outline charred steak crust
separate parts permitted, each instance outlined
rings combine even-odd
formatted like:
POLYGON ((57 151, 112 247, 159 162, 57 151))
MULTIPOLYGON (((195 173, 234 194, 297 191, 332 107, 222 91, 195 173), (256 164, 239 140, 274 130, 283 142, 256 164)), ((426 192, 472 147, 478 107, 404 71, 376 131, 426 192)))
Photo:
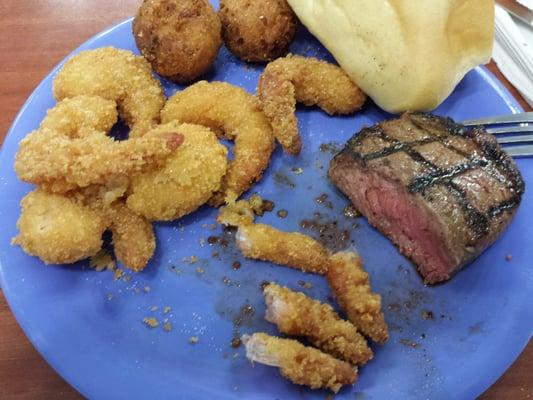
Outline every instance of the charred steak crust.
POLYGON ((368 220, 399 246, 401 251, 415 262, 420 273, 429 284, 448 279, 464 265, 476 257, 495 240, 513 218, 525 189, 524 183, 515 163, 500 147, 495 138, 480 127, 468 128, 450 119, 423 113, 406 113, 398 119, 383 122, 362 130, 351 138, 343 150, 332 159, 328 176, 352 201, 368 220), (393 193, 394 200, 406 214, 407 221, 401 221, 402 216, 393 215, 392 222, 386 220, 390 213, 382 209, 385 204, 391 205, 392 199, 378 199, 380 184, 387 188, 388 197, 393 193))

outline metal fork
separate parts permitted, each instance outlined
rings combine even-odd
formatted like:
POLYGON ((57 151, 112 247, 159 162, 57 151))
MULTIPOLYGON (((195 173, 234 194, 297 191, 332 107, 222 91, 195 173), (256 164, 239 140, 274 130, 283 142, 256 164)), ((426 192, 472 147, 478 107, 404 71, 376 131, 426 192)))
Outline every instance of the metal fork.
POLYGON ((487 132, 495 135, 499 143, 503 145, 504 150, 510 155, 517 158, 522 157, 529 157, 533 156, 533 112, 524 112, 522 113, 500 116, 488 117, 479 119, 462 121, 461 123, 466 126, 477 126, 481 125, 486 127, 490 125, 504 125, 499 127, 486 128, 487 132), (515 124, 515 126, 509 126, 509 124, 515 124))

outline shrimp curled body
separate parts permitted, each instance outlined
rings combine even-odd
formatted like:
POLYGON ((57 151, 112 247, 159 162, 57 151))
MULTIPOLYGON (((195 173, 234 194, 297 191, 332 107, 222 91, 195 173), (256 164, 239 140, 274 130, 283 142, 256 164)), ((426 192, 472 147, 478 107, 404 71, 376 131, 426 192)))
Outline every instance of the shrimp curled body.
POLYGON ((168 157, 163 167, 134 177, 131 181, 130 194, 127 200, 127 207, 151 220, 174 220, 192 212, 209 200, 215 191, 219 190, 222 179, 227 169, 227 149, 219 143, 215 134, 209 129, 204 126, 185 124, 174 121, 167 124, 160 125, 148 132, 145 137, 149 137, 176 132, 184 136, 184 143, 172 155, 168 157))
POLYGON ((233 149, 234 157, 229 166, 220 188, 211 199, 210 203, 214 205, 222 204, 227 195, 237 197, 249 188, 253 182, 259 180, 263 172, 269 164, 274 145, 274 137, 269 123, 253 96, 242 89, 226 83, 220 82, 210 83, 201 81, 176 94, 170 98, 162 111, 161 117, 164 124, 174 120, 184 123, 199 124, 210 128, 221 137, 234 141, 235 145, 233 149))
POLYGON ((94 184, 104 185, 126 179, 134 172, 140 172, 165 159, 175 148, 181 144, 179 135, 160 137, 135 138, 118 142, 107 136, 107 132, 117 120, 116 103, 96 96, 78 96, 61 101, 48 112, 39 129, 31 133, 22 140, 15 160, 15 169, 21 180, 38 185, 49 192, 62 193, 94 184))
POLYGON ((295 114, 296 101, 309 106, 316 105, 331 115, 336 114, 350 114, 360 109, 366 100, 366 96, 351 80, 341 68, 332 64, 313 58, 289 55, 269 63, 261 76, 258 87, 258 96, 261 102, 263 110, 272 125, 275 136, 287 153, 297 155, 301 150, 301 140, 298 130, 298 124, 295 114))
POLYGON ((105 47, 79 53, 71 58, 58 73, 53 82, 53 90, 54 96, 58 101, 67 98, 82 95, 93 95, 115 101, 118 106, 120 117, 124 119, 130 128, 130 137, 141 136, 153 126, 159 122, 159 115, 165 101, 164 95, 160 84, 152 75, 150 65, 143 57, 135 56, 132 52, 109 47, 105 47))

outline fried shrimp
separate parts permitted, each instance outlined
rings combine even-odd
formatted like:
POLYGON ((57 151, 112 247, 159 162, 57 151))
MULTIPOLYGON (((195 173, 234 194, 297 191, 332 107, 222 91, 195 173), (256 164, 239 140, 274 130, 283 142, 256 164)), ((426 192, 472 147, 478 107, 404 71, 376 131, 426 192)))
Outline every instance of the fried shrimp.
POLYGON ((184 142, 166 161, 162 168, 133 177, 131 181, 130 194, 126 201, 129 208, 151 220, 174 220, 192 212, 209 200, 220 187, 224 175, 227 169, 227 149, 219 143, 215 134, 204 126, 188 124, 184 124, 174 121, 155 128, 146 134, 144 138, 155 137, 172 133, 178 133, 183 136, 184 142))
POLYGON ((332 64, 313 58, 290 55, 276 60, 267 65, 259 81, 258 94, 264 112, 272 125, 276 139, 280 142, 285 152, 294 155, 300 154, 301 146, 301 140, 298 130, 298 124, 295 114, 295 106, 297 101, 308 106, 316 105, 329 114, 347 114, 352 113, 361 108, 366 99, 365 95, 351 80, 341 68, 332 64))
POLYGON ((236 240, 237 246, 241 251, 245 257, 267 261, 282 265, 286 265, 303 271, 323 274, 327 273, 328 263, 329 251, 314 239, 298 232, 284 232, 264 224, 245 224, 239 226, 236 236, 236 240))
POLYGON ((372 358, 373 354, 364 338, 350 322, 341 319, 331 306, 310 298, 302 293, 295 292, 287 288, 271 283, 263 289, 267 307, 265 319, 277 325, 279 332, 290 335, 303 336, 309 339, 312 344, 335 357, 354 364, 363 365, 372 358))
POLYGON ((350 321, 366 336, 375 342, 382 344, 388 340, 388 328, 385 322, 383 314, 381 310, 381 296, 372 292, 369 281, 368 273, 363 269, 360 257, 354 253, 347 252, 345 253, 338 253, 331 257, 328 271, 326 276, 333 293, 339 304, 346 312, 350 321))
POLYGON ((152 224, 146 219, 127 208, 123 202, 117 202, 103 210, 103 214, 108 222, 109 227, 112 233, 112 241, 116 258, 128 268, 136 272, 142 271, 153 255, 156 247, 155 237, 152 224))
POLYGON ((150 65, 143 57, 135 56, 132 52, 109 47, 84 51, 74 56, 64 65, 55 78, 53 84, 54 97, 59 101, 68 98, 86 94, 99 96, 117 102, 120 117, 124 119, 130 128, 130 137, 141 136, 153 126, 159 122, 159 115, 165 101, 161 85, 152 75, 150 65))
POLYGON ((132 174, 141 172, 162 162, 181 144, 182 138, 179 134, 170 134, 164 137, 135 138, 118 142, 105 134, 116 121, 115 102, 92 96, 80 96, 61 101, 48 112, 39 129, 26 136, 20 143, 15 162, 15 169, 20 179, 40 186, 48 191, 62 193, 95 184, 105 185, 126 179, 132 174))
POLYGON ((95 131, 102 132, 108 132, 117 121, 118 117, 116 101, 109 100, 96 96, 81 95, 63 100, 57 103, 53 108, 49 109, 46 116, 40 124, 40 129, 45 130, 52 130, 59 134, 72 138, 80 138, 95 131))
POLYGON ((214 205, 221 205, 227 196, 237 197, 250 188, 253 182, 260 179, 263 171, 267 168, 274 146, 274 140, 271 126, 263 113, 254 97, 241 88, 222 82, 216 82, 210 83, 203 81, 195 84, 176 94, 170 98, 161 113, 162 122, 167 123, 174 120, 186 123, 198 124, 209 127, 221 137, 234 141, 233 158, 223 179, 221 187, 209 202, 214 205))
POLYGON ((50 194, 42 190, 38 189, 24 196, 21 202, 22 211, 17 224, 20 233, 13 239, 12 243, 20 245, 25 252, 38 257, 47 264, 63 264, 72 263, 94 255, 102 248, 102 235, 106 228, 106 223, 99 213, 77 202, 70 198, 55 194, 50 194))
POLYGON ((352 384, 357 380, 357 369, 345 362, 336 359, 314 348, 305 346, 295 340, 278 338, 262 333, 255 333, 251 335, 243 335, 242 340, 246 348, 246 357, 252 361, 279 368, 282 375, 294 383, 307 386, 313 389, 326 388, 336 393, 343 385, 352 384))

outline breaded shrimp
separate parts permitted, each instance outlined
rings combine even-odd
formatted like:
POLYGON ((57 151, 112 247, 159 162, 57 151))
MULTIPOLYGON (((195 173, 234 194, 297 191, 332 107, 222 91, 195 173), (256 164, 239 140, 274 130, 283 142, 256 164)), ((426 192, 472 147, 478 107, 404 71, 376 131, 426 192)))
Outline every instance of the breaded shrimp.
POLYGON ((204 125, 210 128, 220 136, 235 142, 233 150, 234 157, 230 164, 219 191, 213 197, 209 203, 220 206, 228 195, 237 197, 250 188, 252 184, 260 179, 263 172, 268 166, 274 146, 274 139, 271 127, 254 97, 241 88, 222 82, 209 83, 205 81, 201 81, 172 96, 168 101, 161 113, 162 122, 167 123, 174 120, 182 122, 204 125))
POLYGON ((107 136, 106 132, 116 121, 115 103, 95 96, 80 96, 61 101, 48 112, 39 129, 31 133, 20 142, 19 149, 16 156, 15 169, 21 180, 36 184, 49 191, 62 193, 93 184, 107 184, 127 177, 134 173, 138 173, 164 161, 181 143, 182 138, 178 133, 164 137, 136 138, 118 142, 107 136))
POLYGON ((303 336, 309 339, 311 343, 325 352, 337 358, 354 364, 363 365, 372 358, 373 354, 364 338, 350 322, 341 319, 330 305, 321 303, 307 296, 303 293, 295 292, 287 288, 271 283, 263 289, 267 307, 265 319, 277 325, 279 332, 290 335, 303 336))
POLYGON ((96 49, 84 51, 74 56, 64 65, 55 78, 53 84, 53 90, 54 96, 58 101, 67 98, 86 94, 99 96, 117 102, 120 116, 130 126, 130 137, 141 136, 153 126, 159 122, 159 115, 165 101, 161 85, 152 75, 150 64, 142 57, 134 55, 131 51, 117 49, 110 46, 96 49))
POLYGON ((42 190, 38 189, 24 196, 21 202, 22 211, 17 224, 20 233, 12 240, 12 244, 20 245, 25 252, 38 257, 47 264, 66 264, 78 261, 94 255, 102 248, 102 235, 106 228, 106 223, 99 213, 81 204, 70 198, 55 194, 50 194, 42 190))
POLYGON ((381 310, 381 298, 379 294, 373 293, 371 289, 367 272, 363 270, 361 258, 356 254, 349 252, 338 253, 331 257, 328 271, 326 276, 333 293, 339 304, 346 312, 349 320, 366 336, 375 342, 382 344, 388 340, 388 328, 385 322, 383 314, 381 310))
POLYGON ((243 335, 242 340, 246 348, 246 357, 252 361, 279 368, 282 375, 294 383, 307 386, 313 389, 327 388, 337 393, 343 385, 352 384, 357 380, 357 369, 346 362, 338 360, 314 348, 305 346, 295 340, 278 338, 262 333, 255 333, 251 335, 243 335))
POLYGON ((158 126, 143 136, 146 138, 177 133, 184 137, 184 142, 166 161, 162 168, 133 177, 131 181, 130 194, 126 201, 129 208, 151 220, 174 220, 192 212, 209 200, 215 192, 219 189, 228 164, 226 148, 218 142, 216 135, 209 129, 200 125, 182 124, 176 121, 158 126))
POLYGON ((40 129, 47 130, 52 130, 61 135, 67 136, 71 138, 80 138, 95 131, 102 132, 108 132, 117 121, 118 117, 116 101, 109 100, 96 96, 81 95, 75 97, 69 98, 59 102, 52 108, 48 110, 47 114, 40 124, 40 129))
POLYGON ((156 247, 155 237, 152 225, 148 220, 127 208, 123 202, 119 201, 102 210, 112 234, 112 241, 116 258, 128 268, 136 272, 142 271, 153 255, 156 247))
POLYGON ((314 239, 298 232, 284 232, 264 224, 247 224, 240 225, 236 235, 236 240, 237 246, 241 251, 245 257, 273 262, 281 265, 285 265, 302 270, 302 271, 323 274, 327 273, 328 263, 329 251, 314 239))
POLYGON ((361 108, 366 99, 366 95, 354 84, 346 73, 338 66, 314 58, 289 55, 285 58, 280 58, 268 64, 260 78, 257 93, 262 105, 262 109, 271 123, 276 138, 288 154, 297 155, 301 149, 301 140, 298 130, 298 124, 295 114, 297 101, 308 106, 317 105, 329 114, 350 114, 361 108))

